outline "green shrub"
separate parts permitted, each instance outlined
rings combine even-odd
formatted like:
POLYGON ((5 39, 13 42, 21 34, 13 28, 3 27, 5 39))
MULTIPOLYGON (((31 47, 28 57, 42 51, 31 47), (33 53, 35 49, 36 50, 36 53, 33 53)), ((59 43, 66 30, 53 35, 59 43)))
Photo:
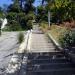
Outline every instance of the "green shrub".
POLYGON ((8 30, 11 31, 21 31, 22 30, 21 26, 17 21, 13 20, 11 20, 8 24, 8 30))
POLYGON ((18 35, 17 40, 18 38, 18 43, 22 43, 24 40, 24 36, 23 32, 20 32, 18 35))
POLYGON ((7 14, 6 17, 8 20, 9 23, 11 20, 16 20, 17 16, 17 13, 15 13, 11 12, 7 14))
POLYGON ((27 28, 30 29, 32 29, 32 20, 28 20, 27 24, 27 28))
POLYGON ((59 38, 59 43, 60 43, 62 47, 67 48, 71 47, 75 45, 75 32, 72 32, 71 30, 67 30, 62 33, 61 34, 59 38))

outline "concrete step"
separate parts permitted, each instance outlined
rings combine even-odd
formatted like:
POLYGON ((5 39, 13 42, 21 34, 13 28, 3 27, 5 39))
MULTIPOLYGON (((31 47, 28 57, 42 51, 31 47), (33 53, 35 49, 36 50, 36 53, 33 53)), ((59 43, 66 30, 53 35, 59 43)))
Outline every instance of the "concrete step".
POLYGON ((53 59, 51 58, 57 58, 57 57, 61 58, 65 58, 65 56, 61 53, 63 52, 51 52, 49 53, 29 53, 28 58, 28 59, 32 60, 30 59, 51 59, 49 58, 53 59))
POLYGON ((61 69, 57 69, 45 70, 41 70, 33 71, 29 71, 28 70, 27 75, 75 75, 75 68, 64 68, 66 69, 63 68, 61 69))
POLYGON ((49 53, 29 53, 28 57, 27 70, 27 75, 75 75, 75 64, 71 63, 71 61, 66 58, 62 52, 51 52, 49 53))
POLYGON ((65 68, 63 69, 68 68, 75 68, 74 64, 70 63, 60 63, 62 64, 58 63, 49 63, 47 64, 40 64, 28 65, 27 68, 28 71, 32 71, 35 70, 33 71, 38 70, 47 70, 54 69, 58 69, 65 68))
POLYGON ((62 58, 58 59, 60 58, 56 59, 37 59, 29 60, 28 64, 39 64, 44 63, 42 64, 47 63, 61 63, 70 62, 66 59, 62 59, 64 58, 60 59, 62 58))

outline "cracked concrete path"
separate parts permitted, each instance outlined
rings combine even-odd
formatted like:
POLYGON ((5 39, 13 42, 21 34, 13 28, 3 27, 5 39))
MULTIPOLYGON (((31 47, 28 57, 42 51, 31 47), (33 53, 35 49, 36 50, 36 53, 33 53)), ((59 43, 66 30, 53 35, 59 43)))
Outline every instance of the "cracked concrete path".
POLYGON ((4 73, 5 68, 7 68, 9 62, 13 54, 18 50, 19 44, 16 42, 18 42, 17 39, 17 34, 20 32, 3 32, 1 36, 0 37, 0 75, 2 75, 3 71, 4 73))

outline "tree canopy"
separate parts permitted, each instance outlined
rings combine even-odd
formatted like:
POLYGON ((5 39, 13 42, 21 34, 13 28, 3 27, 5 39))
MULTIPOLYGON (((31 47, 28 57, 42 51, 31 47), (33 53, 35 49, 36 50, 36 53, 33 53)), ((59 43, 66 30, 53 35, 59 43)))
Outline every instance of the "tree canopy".
POLYGON ((23 29, 21 30, 30 29, 32 28, 32 20, 33 20, 35 16, 34 15, 34 6, 32 5, 35 0, 12 0, 13 2, 13 4, 10 4, 7 9, 7 13, 8 12, 6 16, 8 20, 8 25, 10 28, 8 29, 13 30, 20 30, 23 29))
POLYGON ((74 0, 42 0, 42 2, 43 6, 45 1, 46 2, 45 9, 46 11, 50 11, 51 13, 51 18, 53 22, 56 22, 61 21, 59 22, 68 21, 75 20, 75 4, 74 0))

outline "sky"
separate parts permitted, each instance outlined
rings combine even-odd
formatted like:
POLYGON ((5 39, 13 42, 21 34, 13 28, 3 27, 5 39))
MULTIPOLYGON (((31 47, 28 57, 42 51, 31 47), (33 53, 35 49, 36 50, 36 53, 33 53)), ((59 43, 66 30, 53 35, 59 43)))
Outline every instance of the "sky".
MULTIPOLYGON (((12 3, 11 0, 0 0, 0 4, 1 8, 4 4, 8 5, 12 3)), ((41 4, 41 0, 35 0, 35 3, 33 5, 36 7, 41 4)))
POLYGON ((35 3, 33 5, 36 7, 40 5, 41 4, 43 3, 41 1, 43 0, 35 0, 35 3))
POLYGON ((0 0, 0 4, 1 8, 4 4, 8 5, 11 4, 11 0, 0 0))

